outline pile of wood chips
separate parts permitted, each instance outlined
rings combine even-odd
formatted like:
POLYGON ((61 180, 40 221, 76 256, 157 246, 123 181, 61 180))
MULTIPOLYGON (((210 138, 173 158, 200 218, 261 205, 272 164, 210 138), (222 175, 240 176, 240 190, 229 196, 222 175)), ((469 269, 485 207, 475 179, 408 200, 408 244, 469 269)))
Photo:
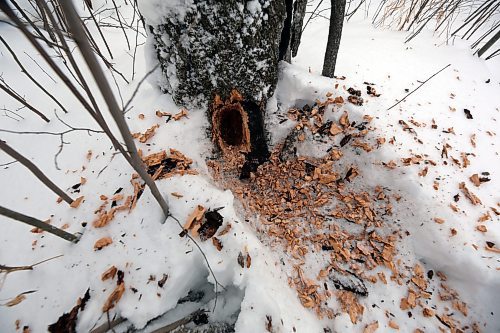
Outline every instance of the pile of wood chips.
POLYGON ((170 154, 167 155, 166 151, 162 151, 148 155, 142 158, 148 169, 148 173, 152 176, 153 180, 170 178, 175 175, 198 175, 197 171, 191 169, 192 160, 179 151, 174 149, 170 149, 170 154))
MULTIPOLYGON (((361 124, 350 122, 348 113, 344 110, 338 122, 324 122, 323 115, 327 106, 333 104, 337 113, 345 102, 342 97, 333 98, 329 93, 325 102, 317 101, 313 107, 295 108, 288 112, 289 118, 297 123, 295 130, 299 131, 298 142, 306 139, 305 127, 311 132, 322 135, 322 140, 329 140, 333 143, 338 142, 336 135, 344 136, 339 144, 333 144, 327 155, 322 158, 298 157, 283 161, 279 158, 284 145, 278 145, 274 150, 269 161, 258 168, 249 181, 239 181, 238 176, 244 158, 236 152, 224 157, 229 163, 210 161, 213 177, 237 196, 246 210, 247 217, 258 217, 259 223, 254 227, 259 231, 261 240, 270 246, 282 248, 287 255, 289 283, 297 292, 302 305, 315 311, 319 318, 333 318, 338 314, 326 304, 330 298, 337 297, 342 312, 348 313, 353 324, 359 322, 365 309, 360 300, 367 294, 366 289, 358 289, 349 284, 387 284, 389 279, 401 286, 408 286, 408 297, 401 300, 401 309, 411 311, 418 307, 426 316, 439 321, 450 330, 458 332, 465 329, 456 318, 445 313, 439 314, 428 308, 427 301, 431 296, 426 290, 430 276, 425 274, 421 266, 407 267, 396 257, 398 240, 405 235, 394 226, 388 224, 394 205, 400 200, 399 196, 380 186, 367 188, 357 183, 361 171, 354 165, 340 168, 344 149, 361 149, 368 154, 386 142, 380 138, 369 141, 367 135, 373 128, 368 127, 372 117, 365 115, 361 124), (313 254, 324 259, 324 268, 312 273, 307 264, 306 255, 313 254), (340 276, 353 283, 344 283, 331 275, 340 276), (326 282, 332 282, 338 289, 329 289, 326 282)), ((467 317, 467 307, 454 293, 452 298, 440 297, 441 301, 448 301, 452 307, 467 317)), ((393 328, 398 326, 393 317, 386 310, 388 325, 393 328)), ((366 329, 378 326, 378 322, 369 324, 366 329)), ((441 284, 440 294, 449 288, 441 284)))

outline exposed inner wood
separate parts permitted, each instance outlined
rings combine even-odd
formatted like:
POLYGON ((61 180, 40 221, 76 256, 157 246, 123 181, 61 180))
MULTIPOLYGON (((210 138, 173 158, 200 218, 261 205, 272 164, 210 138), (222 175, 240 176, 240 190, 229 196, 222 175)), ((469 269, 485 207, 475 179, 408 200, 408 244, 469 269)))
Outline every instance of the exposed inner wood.
POLYGON ((251 148, 250 133, 249 126, 248 115, 240 103, 240 98, 238 98, 234 95, 232 95, 231 99, 224 104, 218 102, 218 98, 214 104, 214 108, 212 116, 213 138, 224 154, 237 150, 241 152, 250 152, 251 148))

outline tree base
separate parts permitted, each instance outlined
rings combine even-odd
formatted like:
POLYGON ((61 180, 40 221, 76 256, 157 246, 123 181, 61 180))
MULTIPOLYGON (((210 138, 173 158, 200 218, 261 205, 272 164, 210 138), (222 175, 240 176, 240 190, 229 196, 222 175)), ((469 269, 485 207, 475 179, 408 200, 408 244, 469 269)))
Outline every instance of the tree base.
POLYGON ((227 163, 236 163, 241 162, 241 154, 245 157, 243 165, 240 172, 240 179, 245 179, 250 177, 250 173, 256 171, 258 166, 268 160, 270 154, 266 142, 263 118, 263 108, 254 102, 244 100, 243 96, 237 90, 232 90, 228 99, 224 103, 218 95, 215 98, 210 111, 212 124, 212 139, 221 151, 227 163))

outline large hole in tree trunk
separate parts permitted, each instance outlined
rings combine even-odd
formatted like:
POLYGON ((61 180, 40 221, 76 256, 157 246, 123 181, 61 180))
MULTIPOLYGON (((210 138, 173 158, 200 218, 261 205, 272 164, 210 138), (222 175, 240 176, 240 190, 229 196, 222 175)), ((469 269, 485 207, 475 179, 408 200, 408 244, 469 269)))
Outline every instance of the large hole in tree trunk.
POLYGON ((243 132, 243 120, 242 115, 238 109, 234 108, 227 108, 222 110, 221 111, 219 117, 219 131, 222 139, 226 145, 231 146, 237 146, 241 145, 244 141, 243 132))
POLYGON ((250 178, 250 173, 255 171, 257 167, 268 159, 269 155, 264 128, 263 111, 259 105, 252 101, 246 100, 234 89, 226 101, 222 101, 220 97, 216 96, 211 108, 212 118, 212 133, 214 141, 222 151, 226 165, 242 165, 240 172, 240 178, 250 178))
POLYGON ((251 147, 250 140, 250 132, 248 122, 248 116, 240 103, 236 102, 237 103, 229 103, 220 105, 213 110, 212 121, 214 138, 217 143, 224 153, 235 150, 246 152, 249 152, 251 147))

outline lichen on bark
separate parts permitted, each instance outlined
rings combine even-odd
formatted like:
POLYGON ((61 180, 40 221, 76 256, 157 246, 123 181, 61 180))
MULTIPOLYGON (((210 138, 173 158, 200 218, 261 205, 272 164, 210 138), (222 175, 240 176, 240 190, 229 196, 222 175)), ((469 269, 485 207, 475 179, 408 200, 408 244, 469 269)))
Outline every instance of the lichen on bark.
POLYGON ((185 9, 182 16, 176 10, 166 11, 160 24, 150 25, 150 30, 154 39, 154 44, 164 78, 161 85, 163 91, 171 94, 176 103, 188 106, 204 107, 211 102, 216 94, 220 95, 223 99, 228 97, 232 89, 237 89, 245 99, 263 105, 273 93, 277 82, 279 46, 285 13, 285 1, 275 0, 254 0, 250 1, 240 0, 194 0, 185 9))

